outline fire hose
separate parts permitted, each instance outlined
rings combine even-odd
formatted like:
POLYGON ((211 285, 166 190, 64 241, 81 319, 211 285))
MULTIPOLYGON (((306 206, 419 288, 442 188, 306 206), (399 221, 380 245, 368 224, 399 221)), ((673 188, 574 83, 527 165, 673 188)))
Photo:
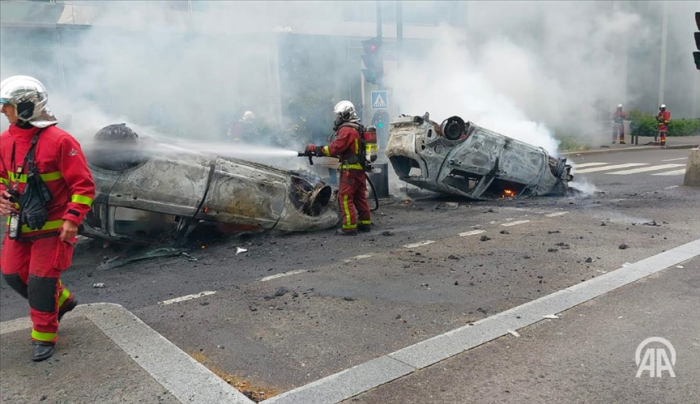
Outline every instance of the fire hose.
MULTIPOLYGON (((375 203, 375 207, 369 211, 374 212, 379 209, 379 199, 374 185, 367 171, 364 171, 365 177, 369 184, 371 189, 374 196, 375 203)), ((310 165, 313 165, 313 158, 312 160, 313 155, 312 153, 302 152, 298 152, 298 157, 308 157, 310 165)))

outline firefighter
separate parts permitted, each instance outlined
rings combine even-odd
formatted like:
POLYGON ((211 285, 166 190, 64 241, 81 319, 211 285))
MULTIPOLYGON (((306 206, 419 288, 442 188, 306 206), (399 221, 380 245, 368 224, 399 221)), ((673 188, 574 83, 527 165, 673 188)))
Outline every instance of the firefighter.
MULTIPOLYGON (((656 118, 658 123, 658 127, 659 143, 663 147, 666 143, 666 136, 669 122, 670 122, 671 115, 670 111, 667 111, 665 104, 661 104, 659 108, 659 112, 656 118)), ((655 141, 656 144, 656 138, 655 141)))
POLYGON ((58 321, 78 304, 77 300, 60 281, 60 274, 70 266, 79 226, 90 209, 95 192, 95 186, 79 143, 69 134, 56 126, 57 120, 47 106, 48 95, 41 82, 29 76, 11 76, 0 83, 0 97, 1 111, 10 123, 9 129, 0 135, 0 216, 10 216, 1 254, 0 265, 4 279, 19 294, 28 299, 32 324, 31 339, 33 348, 32 361, 43 361, 53 354, 57 339, 58 321))
POLYGON ((357 115, 353 104, 349 101, 340 101, 334 108, 334 128, 335 133, 330 144, 326 146, 307 145, 305 151, 320 157, 334 156, 340 158, 340 182, 338 194, 338 199, 342 220, 342 226, 337 233, 341 235, 356 235, 358 231, 369 232, 371 225, 370 209, 367 199, 366 177, 363 166, 362 155, 364 144, 362 139, 363 133, 363 128, 357 115))
POLYGON ((617 109, 614 113, 612 117, 613 121, 613 131, 612 144, 615 144, 617 140, 619 133, 619 138, 620 144, 626 144, 624 138, 624 121, 626 118, 626 114, 623 110, 622 104, 618 104, 617 109))

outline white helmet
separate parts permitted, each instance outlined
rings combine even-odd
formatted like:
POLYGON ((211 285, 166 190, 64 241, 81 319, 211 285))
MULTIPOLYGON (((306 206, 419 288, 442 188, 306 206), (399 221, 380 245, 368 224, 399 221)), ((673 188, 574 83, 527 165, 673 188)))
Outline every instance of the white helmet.
POLYGON ((252 111, 248 110, 249 111, 245 111, 242 117, 242 120, 245 121, 253 121, 251 120, 255 119, 255 115, 252 111))
POLYGON ((666 105, 665 104, 661 104, 660 106, 660 110, 664 110, 666 109, 666 105))
POLYGON ((337 103, 334 108, 334 116, 335 114, 334 123, 336 128, 342 124, 346 122, 358 122, 359 118, 356 113, 355 108, 352 102, 344 100, 337 103))
POLYGON ((622 104, 618 104, 617 108, 621 109, 623 107, 622 104))
POLYGON ((19 120, 24 123, 28 123, 37 128, 44 128, 55 124, 58 122, 56 118, 47 106, 48 100, 48 95, 44 86, 39 80, 29 76, 12 76, 0 82, 0 104, 9 104, 15 107, 19 120))

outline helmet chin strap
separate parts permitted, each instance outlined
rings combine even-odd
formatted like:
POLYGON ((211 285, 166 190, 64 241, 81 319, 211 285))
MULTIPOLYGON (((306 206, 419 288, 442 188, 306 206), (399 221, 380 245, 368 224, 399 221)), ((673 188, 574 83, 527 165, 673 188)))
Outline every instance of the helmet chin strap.
POLYGON ((15 125, 22 129, 29 129, 33 127, 30 122, 18 119, 18 121, 15 125))

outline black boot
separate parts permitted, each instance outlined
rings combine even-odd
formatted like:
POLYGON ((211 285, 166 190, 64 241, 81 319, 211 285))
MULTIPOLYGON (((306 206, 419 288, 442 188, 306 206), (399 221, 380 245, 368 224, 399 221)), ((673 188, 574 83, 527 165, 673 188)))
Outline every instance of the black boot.
POLYGON ((59 308, 58 315, 58 321, 60 322, 63 316, 67 313, 73 310, 78 304, 77 298, 73 298, 73 299, 66 303, 61 307, 59 308))
POLYGON ((361 232, 371 232, 371 226, 369 225, 358 225, 358 231, 361 232))
POLYGON ((338 229, 336 232, 337 235, 348 236, 356 236, 357 234, 357 230, 347 231, 343 231, 342 229, 338 229))
POLYGON ((33 350, 32 357, 32 361, 37 362, 43 361, 51 357, 54 351, 54 343, 50 342, 36 341, 32 341, 33 350))

